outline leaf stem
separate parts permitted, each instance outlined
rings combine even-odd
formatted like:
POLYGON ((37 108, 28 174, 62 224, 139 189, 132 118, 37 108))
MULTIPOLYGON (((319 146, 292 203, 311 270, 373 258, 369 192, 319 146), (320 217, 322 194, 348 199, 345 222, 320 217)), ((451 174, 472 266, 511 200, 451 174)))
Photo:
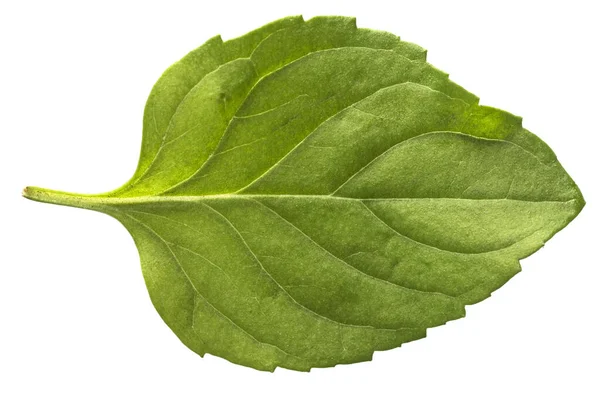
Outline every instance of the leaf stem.
POLYGON ((103 210, 104 203, 94 195, 79 194, 53 190, 36 187, 25 187, 22 192, 23 197, 40 202, 86 209, 97 210, 103 210))

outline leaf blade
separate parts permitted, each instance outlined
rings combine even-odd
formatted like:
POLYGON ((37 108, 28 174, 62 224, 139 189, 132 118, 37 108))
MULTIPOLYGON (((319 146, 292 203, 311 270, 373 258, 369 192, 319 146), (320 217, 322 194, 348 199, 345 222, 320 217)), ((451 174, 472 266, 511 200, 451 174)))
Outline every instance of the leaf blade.
POLYGON ((300 17, 285 18, 227 43, 215 37, 166 71, 151 93, 145 110, 143 144, 137 171, 127 184, 111 193, 89 196, 27 188, 23 194, 30 199, 102 211, 121 221, 135 239, 151 299, 162 319, 188 347, 201 355, 210 353, 240 364, 271 372, 278 366, 302 371, 371 359, 374 351, 398 347, 403 343, 424 337, 427 329, 464 316, 465 306, 483 300, 521 270, 519 260, 533 253, 575 217, 585 204, 581 193, 544 141, 522 127, 520 118, 498 109, 478 105, 478 98, 449 80, 448 75, 425 63, 425 51, 388 33, 356 28, 354 18, 320 17, 304 22, 300 17))

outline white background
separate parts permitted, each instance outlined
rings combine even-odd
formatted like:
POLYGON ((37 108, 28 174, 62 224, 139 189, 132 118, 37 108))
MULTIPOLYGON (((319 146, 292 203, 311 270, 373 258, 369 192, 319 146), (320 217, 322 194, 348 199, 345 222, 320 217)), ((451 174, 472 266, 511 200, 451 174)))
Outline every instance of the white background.
POLYGON ((598 15, 593 1, 541 2, 389 1, 213 1, 212 2, 127 2, 3 1, 0 10, 0 406, 1 413, 193 413, 245 412, 566 413, 600 413, 599 269, 599 100, 598 15), (390 351, 376 353, 372 362, 299 373, 278 369, 274 374, 254 371, 211 356, 200 358, 183 346, 164 324, 151 305, 142 278, 137 253, 129 234, 113 219, 94 212, 34 203, 19 196, 25 184, 86 193, 108 191, 124 183, 134 171, 140 145, 142 112, 149 89, 166 67, 219 32, 226 39, 241 35, 272 20, 292 14, 303 14, 305 18, 325 14, 357 16, 359 26, 390 31, 429 49, 428 61, 450 74, 452 79, 480 96, 482 104, 499 107, 524 117, 524 126, 542 137, 555 151, 563 165, 579 185, 588 203, 579 217, 535 255, 523 261, 523 271, 486 301, 467 308, 467 317, 428 331, 428 338, 390 351))

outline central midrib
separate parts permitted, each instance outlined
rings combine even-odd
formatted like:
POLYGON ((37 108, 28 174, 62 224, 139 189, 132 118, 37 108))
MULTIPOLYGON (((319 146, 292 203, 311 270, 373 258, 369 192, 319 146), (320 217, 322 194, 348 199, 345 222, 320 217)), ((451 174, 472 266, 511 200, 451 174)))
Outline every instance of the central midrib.
POLYGON ((344 197, 329 195, 279 194, 235 194, 197 195, 155 196, 115 197, 106 196, 106 194, 96 195, 69 193, 35 187, 27 187, 23 192, 24 197, 37 201, 48 203, 101 211, 109 210, 120 205, 126 206, 131 205, 184 202, 192 203, 218 199, 233 200, 276 198, 294 198, 348 202, 379 201, 404 201, 408 202, 428 200, 433 202, 454 201, 477 202, 503 202, 532 203, 566 203, 577 202, 576 198, 565 200, 530 200, 503 198, 484 198, 480 199, 452 197, 396 197, 362 198, 344 197))

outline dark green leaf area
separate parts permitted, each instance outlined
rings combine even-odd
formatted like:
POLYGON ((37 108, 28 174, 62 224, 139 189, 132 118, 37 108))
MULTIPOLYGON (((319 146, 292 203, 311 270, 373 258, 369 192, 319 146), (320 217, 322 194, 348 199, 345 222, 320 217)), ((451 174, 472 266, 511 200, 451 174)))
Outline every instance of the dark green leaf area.
POLYGON ((465 316, 464 306, 483 300, 520 270, 519 260, 537 250, 578 213, 584 203, 578 189, 545 143, 521 126, 521 119, 501 110, 477 105, 478 98, 449 80, 448 75, 425 63, 423 50, 386 33, 356 28, 352 19, 318 18, 305 22, 287 18, 244 37, 224 43, 213 40, 170 68, 155 87, 145 114, 161 108, 155 123, 145 120, 144 141, 153 142, 143 154, 133 180, 109 196, 119 200, 109 212, 125 224, 137 242, 150 295, 161 316, 187 346, 202 355, 208 352, 257 369, 273 370, 277 366, 300 370, 371 359, 373 351, 394 348, 425 335, 425 329, 465 316), (172 99, 177 105, 161 106, 172 99))

